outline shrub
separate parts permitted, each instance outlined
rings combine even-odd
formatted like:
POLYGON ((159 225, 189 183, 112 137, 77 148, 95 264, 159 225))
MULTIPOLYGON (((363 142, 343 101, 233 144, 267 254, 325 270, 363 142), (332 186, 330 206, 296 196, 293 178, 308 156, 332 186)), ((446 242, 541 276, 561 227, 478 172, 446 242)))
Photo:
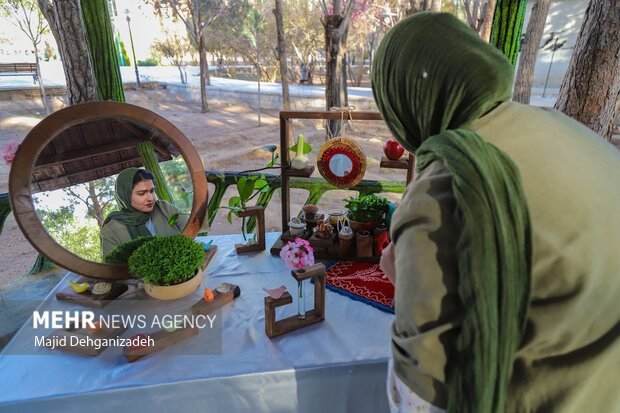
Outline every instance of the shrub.
POLYGON ((192 239, 182 234, 178 234, 171 236, 156 236, 150 241, 139 247, 129 258, 129 270, 137 277, 152 285, 167 286, 178 284, 191 279, 202 265, 205 257, 203 247, 192 239))
POLYGON ((389 211, 387 199, 372 193, 371 195, 363 196, 355 198, 351 197, 343 200, 346 202, 346 207, 348 210, 348 217, 352 220, 358 222, 366 222, 375 221, 381 219, 384 213, 389 211))
POLYGON ((158 66, 160 63, 160 58, 155 56, 151 56, 153 57, 150 57, 145 60, 138 60, 138 66, 158 66))
POLYGON ((145 243, 154 239, 154 236, 142 236, 127 242, 121 244, 116 247, 104 258, 103 262, 107 264, 127 264, 130 257, 134 251, 145 243))

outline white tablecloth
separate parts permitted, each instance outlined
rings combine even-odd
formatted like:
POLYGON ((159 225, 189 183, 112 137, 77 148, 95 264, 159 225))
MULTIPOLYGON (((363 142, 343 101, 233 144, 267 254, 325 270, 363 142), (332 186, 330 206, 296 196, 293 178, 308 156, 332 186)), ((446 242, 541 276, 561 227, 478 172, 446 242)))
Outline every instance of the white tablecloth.
MULTIPOLYGON (((222 309, 223 330, 221 355, 177 355, 165 350, 129 364, 118 350, 108 349, 95 358, 45 350, 50 354, 32 355, 6 355, 33 339, 21 329, 0 354, 0 411, 41 412, 95 411, 260 412, 379 412, 388 411, 385 383, 390 340, 389 329, 393 316, 370 306, 327 290, 326 295, 326 321, 269 340, 264 333, 264 287, 273 288, 284 284, 295 297, 296 283, 280 258, 271 256, 268 250, 279 235, 271 232, 267 237, 267 251, 239 256, 234 251, 234 244, 241 241, 240 236, 224 236, 210 237, 218 247, 218 252, 206 271, 203 286, 195 293, 198 300, 206 286, 214 287, 223 282, 239 284, 242 295, 222 309)), ((278 319, 297 313, 296 301, 278 311, 278 319)), ((190 347, 201 344, 198 336, 177 345, 190 347)), ((307 308, 312 308, 312 297, 309 293, 307 308)), ((56 288, 63 288, 67 285, 63 281, 56 288)), ((53 290, 47 300, 54 300, 53 290)))

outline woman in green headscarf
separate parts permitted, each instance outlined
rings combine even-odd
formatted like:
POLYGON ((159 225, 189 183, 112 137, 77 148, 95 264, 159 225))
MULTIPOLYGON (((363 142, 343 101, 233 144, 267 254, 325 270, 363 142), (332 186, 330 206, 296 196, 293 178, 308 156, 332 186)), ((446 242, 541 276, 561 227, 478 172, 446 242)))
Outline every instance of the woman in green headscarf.
POLYGON ((417 155, 416 176, 404 194, 391 223, 392 247, 386 251, 381 264, 395 284, 395 318, 392 328, 393 369, 389 391, 393 409, 407 399, 427 409, 444 409, 451 413, 554 412, 620 412, 620 397, 616 389, 620 373, 620 306, 616 305, 620 292, 620 187, 620 152, 586 127, 554 110, 510 102, 513 68, 502 54, 450 14, 421 13, 401 21, 386 36, 376 54, 372 72, 372 85, 377 105, 397 141, 417 155))
POLYGON ((187 224, 188 216, 175 206, 163 200, 158 200, 154 191, 154 176, 146 170, 135 168, 129 168, 118 174, 115 185, 115 198, 119 211, 111 212, 106 218, 100 232, 102 259, 117 246, 140 236, 161 235, 172 235, 180 233, 187 224), (179 214, 175 223, 171 227, 168 222, 168 218, 175 213, 179 214))

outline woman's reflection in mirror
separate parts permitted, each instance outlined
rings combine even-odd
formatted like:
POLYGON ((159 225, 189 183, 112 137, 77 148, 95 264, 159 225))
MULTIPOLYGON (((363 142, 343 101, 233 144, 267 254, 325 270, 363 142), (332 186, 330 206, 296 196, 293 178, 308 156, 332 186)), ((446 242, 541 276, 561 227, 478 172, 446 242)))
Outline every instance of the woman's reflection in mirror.
POLYGON ((188 221, 188 216, 180 209, 164 200, 158 200, 155 191, 155 178, 151 173, 143 169, 135 168, 128 168, 120 173, 116 179, 114 196, 119 210, 111 212, 106 218, 100 232, 102 259, 117 246, 140 236, 161 235, 172 235, 182 232, 188 221), (172 214, 179 214, 174 224, 170 227, 168 220, 172 214))

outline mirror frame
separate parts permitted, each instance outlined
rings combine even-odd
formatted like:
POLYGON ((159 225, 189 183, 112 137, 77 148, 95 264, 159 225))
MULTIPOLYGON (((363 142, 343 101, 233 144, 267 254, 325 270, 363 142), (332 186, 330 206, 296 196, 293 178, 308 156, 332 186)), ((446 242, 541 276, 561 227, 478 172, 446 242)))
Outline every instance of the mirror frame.
POLYGON ((194 193, 192 208, 188 222, 182 233, 189 237, 195 237, 202 226, 207 212, 208 188, 203 164, 200 157, 187 137, 171 123, 161 116, 144 108, 125 103, 106 101, 99 101, 69 106, 46 117, 31 130, 20 145, 13 161, 9 176, 9 196, 13 212, 18 225, 32 246, 40 253, 59 266, 75 273, 96 279, 117 280, 135 278, 130 272, 127 265, 96 263, 77 256, 60 245, 49 235, 36 214, 32 198, 31 179, 38 156, 49 143, 64 130, 79 123, 108 118, 116 118, 136 122, 155 130, 172 143, 179 151, 188 167, 194 193))
POLYGON ((317 159, 317 166, 322 177, 330 184, 339 188, 348 188, 356 186, 363 179, 366 169, 367 160, 365 155, 361 148, 354 142, 345 138, 335 138, 328 141, 321 146, 317 159), (341 178, 332 172, 330 168, 329 162, 333 156, 329 156, 336 151, 349 158, 354 166, 354 171, 341 178), (354 174, 356 167, 360 169, 355 176, 351 177, 354 174), (357 159, 352 159, 347 153, 351 154, 357 159), (325 159, 327 155, 328 159, 325 159))

